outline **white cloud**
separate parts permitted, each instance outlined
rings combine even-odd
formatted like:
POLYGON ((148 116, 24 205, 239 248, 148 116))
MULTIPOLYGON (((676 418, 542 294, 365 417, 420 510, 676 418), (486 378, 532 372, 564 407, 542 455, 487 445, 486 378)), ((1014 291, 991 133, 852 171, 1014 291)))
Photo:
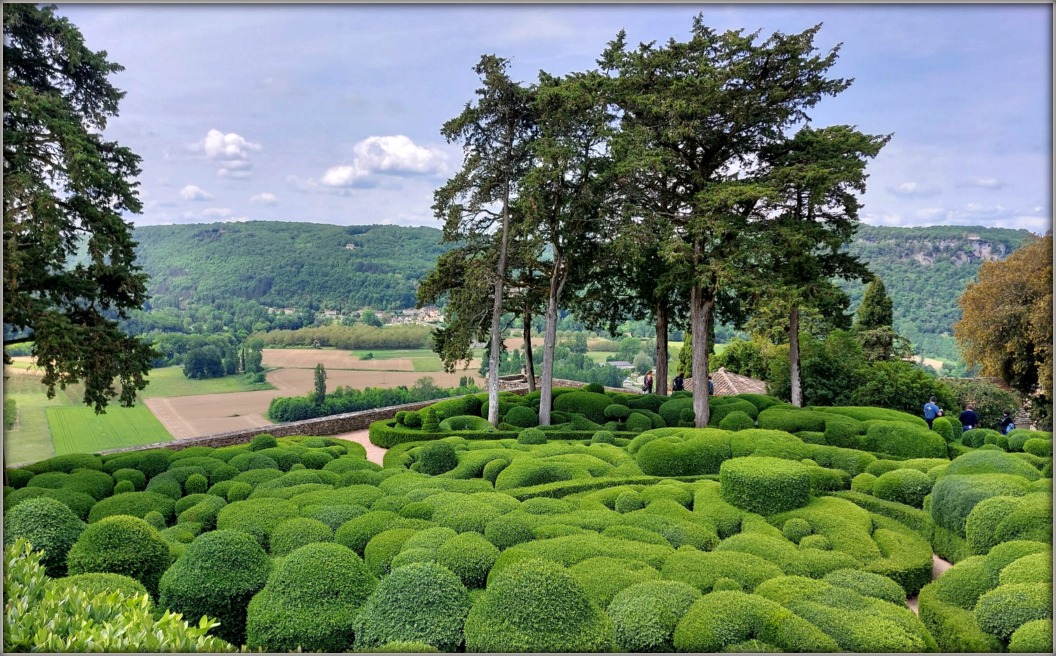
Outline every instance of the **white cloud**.
POLYGON ((904 182, 892 187, 888 187, 888 191, 896 196, 907 197, 924 197, 937 195, 940 190, 933 185, 926 185, 916 182, 904 182))
POLYGON ((204 210, 202 214, 209 217, 225 217, 229 216, 232 212, 232 210, 227 208, 209 208, 204 210))
POLYGON ((236 133, 224 133, 215 129, 210 129, 205 138, 192 146, 193 150, 203 152, 208 159, 218 162, 220 166, 217 170, 217 176, 241 179, 251 176, 252 163, 248 159, 251 151, 261 150, 261 145, 250 141, 236 133))
POLYGON ((277 196, 271 193, 266 192, 250 197, 250 203, 257 203, 265 205, 274 205, 278 202, 277 196))
POLYGON ((187 185, 179 191, 179 196, 185 200, 200 201, 209 200, 215 197, 212 194, 195 185, 187 185))
POLYGON ((365 171, 354 164, 352 165, 342 165, 329 168, 323 175, 320 181, 324 186, 340 188, 352 186, 358 180, 369 175, 369 171, 365 171))
POLYGON ((1000 189, 1006 186, 1004 182, 996 178, 988 177, 990 178, 977 178, 966 183, 966 186, 992 189, 1000 189))
MULTIPOLYGON (((447 154, 436 148, 420 146, 404 135, 372 136, 357 143, 353 148, 354 158, 351 163, 334 166, 326 170, 319 180, 319 184, 331 189, 346 189, 352 187, 367 186, 367 178, 375 174, 398 176, 438 175, 446 171, 447 154)), ((315 187, 313 180, 306 184, 302 183, 301 187, 315 187)))

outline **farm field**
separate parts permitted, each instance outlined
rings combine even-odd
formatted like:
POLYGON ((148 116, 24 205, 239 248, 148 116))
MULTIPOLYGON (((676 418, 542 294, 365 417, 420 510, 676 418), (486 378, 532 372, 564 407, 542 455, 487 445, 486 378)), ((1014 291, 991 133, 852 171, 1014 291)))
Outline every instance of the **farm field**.
POLYGON ((52 407, 46 409, 48 423, 52 436, 56 455, 89 451, 94 452, 110 449, 172 440, 172 436, 145 405, 139 405, 129 408, 110 405, 105 414, 96 415, 93 408, 85 406, 52 407))
POLYGON ((75 404, 65 393, 57 389, 55 399, 47 399, 44 389, 40 381, 39 369, 36 373, 21 370, 17 367, 7 367, 4 374, 8 376, 4 383, 3 395, 5 399, 14 399, 17 406, 17 418, 13 429, 4 431, 5 460, 9 463, 33 462, 56 455, 54 446, 48 424, 46 409, 68 406, 75 404))

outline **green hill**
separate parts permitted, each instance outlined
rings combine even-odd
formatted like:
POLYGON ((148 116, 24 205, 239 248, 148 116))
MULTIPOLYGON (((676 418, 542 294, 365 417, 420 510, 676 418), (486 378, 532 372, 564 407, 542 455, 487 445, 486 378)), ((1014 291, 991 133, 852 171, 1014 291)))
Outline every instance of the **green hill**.
POLYGON ((272 307, 319 307, 338 310, 355 310, 368 305, 382 310, 414 307, 417 281, 426 275, 445 248, 439 245, 441 231, 431 228, 372 225, 346 226, 288 222, 250 222, 140 227, 135 230, 139 262, 149 276, 153 307, 184 307, 189 303, 201 305, 232 299, 247 299, 272 307))

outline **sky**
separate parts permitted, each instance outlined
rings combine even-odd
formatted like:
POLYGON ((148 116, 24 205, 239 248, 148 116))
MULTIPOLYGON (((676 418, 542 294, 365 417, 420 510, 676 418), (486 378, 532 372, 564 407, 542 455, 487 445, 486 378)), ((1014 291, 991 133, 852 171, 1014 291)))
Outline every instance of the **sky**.
POLYGON ((712 29, 794 33, 822 23, 815 45, 824 52, 842 42, 839 58, 829 75, 856 80, 845 93, 822 100, 810 113, 814 127, 847 123, 869 134, 893 134, 891 141, 868 167, 869 179, 860 216, 866 224, 893 226, 976 225, 1046 231, 1052 227, 1052 5, 722 5, 718 4, 508 5, 65 5, 58 10, 83 32, 87 46, 126 68, 111 79, 126 95, 104 133, 141 156, 140 194, 145 211, 128 219, 139 225, 255 220, 442 226, 432 213, 432 195, 462 164, 461 145, 446 143, 439 129, 474 99, 479 80, 472 69, 484 53, 508 58, 512 78, 530 84, 542 69, 554 76, 593 68, 600 53, 622 28, 630 43, 689 39, 692 17, 699 13, 712 29))

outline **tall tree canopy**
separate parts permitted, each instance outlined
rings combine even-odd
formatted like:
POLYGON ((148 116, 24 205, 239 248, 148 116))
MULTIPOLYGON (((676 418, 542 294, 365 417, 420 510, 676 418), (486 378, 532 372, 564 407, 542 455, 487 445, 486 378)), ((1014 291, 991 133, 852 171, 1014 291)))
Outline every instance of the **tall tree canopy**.
POLYGON ((116 116, 123 93, 112 86, 108 78, 123 67, 107 60, 106 53, 88 50, 78 29, 55 12, 55 8, 24 4, 4 4, 4 301, 5 345, 33 341, 33 353, 43 370, 49 397, 54 396, 55 388, 82 381, 85 402, 101 412, 117 392, 113 381, 120 380, 120 403, 130 406, 144 386, 154 352, 149 346, 121 332, 114 318, 126 318, 127 310, 141 307, 146 299, 146 277, 136 265, 131 227, 122 214, 142 211, 136 190, 140 158, 126 148, 101 136, 109 117, 116 116), (74 258, 83 247, 86 257, 75 263, 74 258))
POLYGON ((1051 233, 1017 250, 1004 260, 984 263, 980 269, 977 282, 968 285, 959 300, 964 317, 954 325, 954 333, 967 363, 980 366, 983 374, 1002 377, 1013 389, 1030 395, 1040 387, 1051 400, 1052 390, 1053 242, 1051 233))

